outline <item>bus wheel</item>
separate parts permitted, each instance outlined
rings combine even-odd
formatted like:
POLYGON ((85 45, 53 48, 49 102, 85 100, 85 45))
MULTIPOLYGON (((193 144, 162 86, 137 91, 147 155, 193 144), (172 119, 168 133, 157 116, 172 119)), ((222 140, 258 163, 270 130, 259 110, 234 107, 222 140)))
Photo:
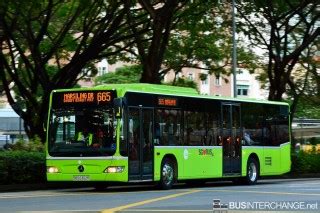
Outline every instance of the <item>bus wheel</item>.
POLYGON ((159 183, 161 188, 166 190, 172 188, 175 179, 174 174, 174 165, 172 161, 168 158, 167 158, 163 160, 161 168, 161 172, 160 183, 159 183))
POLYGON ((259 175, 259 165, 256 159, 255 158, 251 158, 248 160, 247 167, 247 174, 245 180, 246 183, 250 185, 252 185, 256 183, 258 179, 259 175))

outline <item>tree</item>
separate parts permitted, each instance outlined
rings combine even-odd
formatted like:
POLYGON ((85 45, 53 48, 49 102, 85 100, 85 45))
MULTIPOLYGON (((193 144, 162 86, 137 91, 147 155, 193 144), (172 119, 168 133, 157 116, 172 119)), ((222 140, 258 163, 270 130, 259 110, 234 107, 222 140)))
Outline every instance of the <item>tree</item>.
MULTIPOLYGON (((310 118, 319 116, 316 114, 320 114, 320 110, 318 106, 320 105, 320 75, 319 71, 320 67, 320 60, 317 56, 317 52, 319 51, 320 43, 319 44, 320 38, 317 38, 318 42, 315 42, 316 45, 310 46, 303 51, 299 61, 298 66, 295 70, 291 79, 294 85, 290 85, 295 89, 291 89, 287 94, 294 99, 291 106, 293 112, 298 112, 297 116, 301 116, 304 113, 302 112, 303 106, 310 106, 308 114, 306 111, 305 115, 309 115, 310 118), (318 112, 315 111, 318 110, 318 112)), ((307 111, 307 107, 303 110, 307 111)))
MULTIPOLYGON (((204 70, 209 74, 214 74, 217 76, 226 75, 230 74, 232 43, 231 15, 230 14, 231 6, 228 2, 222 4, 214 0, 203 2, 194 9, 187 11, 184 15, 180 17, 181 20, 177 23, 169 42, 168 48, 165 55, 162 73, 164 75, 168 70, 172 70, 177 74, 182 71, 183 68, 195 68, 204 70)), ((258 57, 253 53, 244 45, 244 41, 238 38, 238 66, 246 67, 252 72, 259 66, 256 62, 258 57)), ((203 75, 204 79, 204 81, 207 75, 203 75)))
POLYGON ((96 85, 107 84, 113 84, 132 83, 139 83, 139 82, 141 78, 142 69, 141 65, 134 65, 130 66, 126 66, 117 68, 114 72, 107 73, 101 76, 99 76, 95 79, 95 83, 96 85))
POLYGON ((169 41, 170 37, 177 24, 182 21, 181 17, 185 16, 192 11, 197 11, 198 9, 203 3, 202 1, 179 1, 175 0, 169 1, 158 1, 138 0, 141 6, 144 10, 142 12, 137 10, 128 10, 128 16, 132 24, 136 25, 137 17, 140 17, 145 11, 149 21, 143 25, 139 25, 139 28, 132 27, 132 32, 136 34, 135 39, 135 47, 126 50, 135 56, 143 67, 143 71, 140 82, 157 83, 161 83, 161 78, 164 73, 160 71, 163 64, 164 57, 169 41), (147 34, 137 34, 137 29, 150 29, 147 34))
POLYGON ((245 2, 238 0, 237 7, 240 17, 238 25, 243 33, 248 36, 252 45, 260 47, 266 51, 268 60, 266 71, 269 82, 269 100, 282 100, 284 94, 289 90, 294 97, 293 110, 297 100, 297 87, 294 81, 293 72, 303 53, 309 46, 313 45, 315 41, 319 36, 320 32, 319 21, 320 14, 318 10, 319 6, 319 1, 311 0, 294 1, 290 0, 260 0, 245 2))
POLYGON ((320 96, 301 96, 297 105, 296 110, 296 117, 305 118, 320 119, 320 109, 319 111, 320 96))
MULTIPOLYGON (((24 121, 26 132, 30 139, 37 135, 45 142, 45 133, 43 129, 46 120, 50 91, 59 88, 69 88, 75 86, 78 80, 92 71, 92 64, 95 60, 108 57, 127 47, 121 41, 132 38, 133 36, 126 21, 126 9, 121 0, 103 1, 105 0, 85 1, 72 0, 68 1, 59 0, 31 1, 23 0, 19 1, 9 0, 0 2, 0 78, 9 103, 15 111, 24 121), (14 96, 12 90, 16 91, 14 96)), ((136 24, 142 24, 137 19, 136 24)), ((131 22, 130 27, 136 27, 131 22)), ((137 31, 136 35, 142 32, 137 31)))
POLYGON ((198 86, 197 83, 191 80, 183 78, 179 78, 175 79, 175 80, 171 82, 167 82, 166 84, 168 85, 172 85, 182 87, 188 87, 193 88, 197 90, 198 90, 198 86))
MULTIPOLYGON (((173 70, 177 75, 184 67, 203 69, 208 70, 211 74, 213 71, 224 72, 222 68, 226 66, 226 62, 230 58, 230 54, 224 54, 229 52, 227 51, 221 51, 220 47, 225 48, 230 50, 230 41, 231 36, 225 37, 228 22, 222 22, 217 17, 218 9, 216 1, 208 1, 203 2, 194 9, 186 10, 183 16, 180 17, 180 22, 176 24, 176 28, 174 30, 170 39, 168 49, 165 55, 164 65, 165 69, 162 71, 164 75, 169 70, 173 70)), ((221 14, 218 15, 222 18, 221 14)))
MULTIPOLYGON (((216 73, 217 75, 230 73, 226 67, 230 65, 231 41, 230 26, 231 28, 231 19, 230 12, 224 7, 230 8, 230 5, 223 4, 220 8, 217 0, 204 1, 181 2, 177 5, 170 23, 169 16, 160 15, 167 13, 169 5, 162 4, 160 8, 158 0, 153 5, 147 1, 138 1, 148 9, 142 10, 139 8, 128 11, 128 17, 131 17, 131 23, 135 23, 135 17, 139 17, 147 10, 148 14, 151 18, 145 25, 140 25, 138 29, 145 29, 150 28, 150 33, 135 36, 135 41, 133 46, 126 49, 127 52, 116 58, 130 62, 134 61, 143 65, 143 74, 140 82, 160 83, 163 77, 168 71, 173 70, 178 74, 184 67, 205 69, 210 73, 216 73), (156 13, 150 16, 150 11, 156 13), (163 28, 166 22, 166 28, 163 28), (156 15, 160 16, 157 19, 156 15)), ((239 63, 245 65, 253 70, 257 65, 251 61, 256 61, 256 56, 243 47, 239 45, 239 63)), ((131 31, 136 32, 135 27, 131 31)))
MULTIPOLYGON (((138 58, 143 68, 143 72, 140 81, 141 82, 155 83, 159 84, 161 83, 160 72, 159 74, 165 51, 166 50, 171 32, 177 21, 179 21, 178 14, 184 9, 188 2, 187 0, 180 1, 176 0, 165 1, 165 0, 156 1, 146 0, 138 0, 138 2, 147 14, 149 22, 137 27, 137 18, 142 15, 140 10, 127 10, 128 17, 131 24, 131 29, 135 36, 135 44, 138 54, 134 51, 130 50, 129 51, 138 58), (145 29, 150 29, 149 34, 139 34, 138 31, 145 29)), ((127 3, 130 4, 131 0, 127 0, 127 3)))
POLYGON ((0 80, 0 97, 4 95, 4 88, 2 83, 0 80))

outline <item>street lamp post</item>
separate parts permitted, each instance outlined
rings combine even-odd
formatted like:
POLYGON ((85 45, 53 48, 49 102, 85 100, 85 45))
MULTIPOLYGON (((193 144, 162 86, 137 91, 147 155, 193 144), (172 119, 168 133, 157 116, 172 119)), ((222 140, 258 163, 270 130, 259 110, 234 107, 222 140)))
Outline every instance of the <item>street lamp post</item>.
POLYGON ((235 99, 237 96, 237 89, 236 78, 237 60, 237 53, 236 48, 237 50, 236 35, 236 30, 235 13, 235 0, 232 0, 232 38, 233 43, 232 54, 232 63, 233 81, 233 91, 235 99))

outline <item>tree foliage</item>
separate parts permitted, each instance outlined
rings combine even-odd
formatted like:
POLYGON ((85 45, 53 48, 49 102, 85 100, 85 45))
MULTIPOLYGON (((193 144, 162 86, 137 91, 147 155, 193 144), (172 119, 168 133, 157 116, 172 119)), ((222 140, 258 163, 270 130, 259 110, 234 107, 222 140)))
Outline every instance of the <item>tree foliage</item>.
MULTIPOLYGON (((0 2, 0 72, 2 85, 11 106, 24 121, 26 133, 32 138, 37 135, 44 141, 45 136, 43 128, 48 106, 50 92, 57 88, 69 88, 75 86, 78 80, 88 74, 95 72, 92 65, 97 59, 104 58, 117 53, 126 47, 121 41, 129 39, 133 37, 129 27, 136 27, 134 23, 129 26, 126 21, 126 8, 121 0, 106 1, 102 0, 88 1, 79 1, 73 0, 69 1, 59 0, 32 1, 20 0, 22 1, 9 0, 0 2), (12 90, 16 91, 13 96, 12 90)), ((141 24, 137 19, 136 24, 141 24)), ((133 5, 125 5, 130 7, 133 5)), ((137 31, 137 35, 141 32, 137 31)))
MULTIPOLYGON (((231 13, 230 15, 231 5, 228 3, 221 3, 214 0, 202 2, 197 8, 197 10, 193 10, 187 11, 180 19, 182 20, 177 25, 172 34, 165 57, 164 64, 165 69, 163 71, 164 75, 169 70, 174 70, 177 74, 184 68, 195 68, 204 70, 209 74, 214 74, 217 76, 230 74, 232 44, 231 13)), ((259 66, 256 63, 257 56, 244 46, 244 42, 238 37, 238 66, 245 66, 252 72, 259 66)))
MULTIPOLYGON (((185 10, 187 6, 191 4, 186 0, 180 1, 176 0, 166 1, 138 0, 137 1, 144 10, 135 9, 127 10, 128 18, 131 25, 131 31, 135 34, 134 43, 134 52, 130 48, 128 51, 133 55, 137 57, 137 59, 142 66, 143 70, 140 82, 147 83, 161 83, 161 74, 159 73, 172 30, 179 20, 179 14, 185 10), (149 21, 141 25, 137 25, 137 21, 138 17, 143 16, 144 12, 146 14, 145 18, 149 21), (147 34, 140 34, 137 32, 145 29, 149 29, 147 34)), ((130 0, 126 1, 130 3, 130 0)))
POLYGON ((115 72, 110 72, 105 74, 101 76, 99 76, 95 79, 95 83, 96 85, 107 84, 113 84, 132 83, 139 83, 139 82, 141 78, 142 69, 141 65, 131 65, 133 66, 128 66, 120 67, 115 70, 115 72))
MULTIPOLYGON (((225 7, 230 8, 229 4, 221 4, 216 0, 211 0, 207 1, 196 1, 180 2, 175 6, 171 1, 170 5, 163 4, 160 8, 158 0, 152 4, 148 1, 138 1, 144 6, 148 5, 147 16, 152 18, 143 25, 139 25, 139 30, 150 28, 148 33, 135 36, 133 45, 120 55, 113 57, 111 61, 121 60, 129 62, 134 62, 142 65, 143 71, 141 82, 145 82, 145 78, 150 83, 155 82, 159 83, 163 77, 168 71, 173 70, 177 73, 181 72, 181 69, 186 67, 198 68, 206 70, 210 73, 223 74, 230 74, 227 68, 230 64, 231 46, 231 20, 230 11, 226 10, 225 7), (168 7, 175 7, 170 23, 168 18, 160 14, 168 13, 168 7), (168 21, 166 28, 163 28, 168 21)), ((242 45, 239 45, 238 56, 239 54, 239 65, 244 64, 252 71, 257 67, 255 55, 242 45)), ((140 8, 128 11, 131 23, 136 23, 136 17, 142 16, 145 11, 140 8)), ((132 28, 133 33, 138 29, 132 28)))
POLYGON ((188 79, 182 78, 177 78, 177 79, 171 82, 167 82, 166 84, 175 86, 184 87, 188 87, 193 88, 198 90, 198 84, 197 86, 196 82, 193 81, 188 79))
MULTIPOLYGON (((45 135, 43 128, 46 117, 50 93, 53 89, 74 87, 79 79, 88 75, 94 75, 97 71, 93 63, 102 58, 107 58, 110 62, 125 59, 142 65, 141 82, 160 83, 162 75, 170 68, 178 72, 183 67, 194 67, 200 64, 210 72, 224 73, 223 67, 229 62, 230 38, 230 30, 226 29, 230 15, 227 10, 215 8, 215 0, 206 1, 122 0, 105 1, 101 0, 69 0, 19 1, 9 0, 0 2, 0 75, 2 87, 11 106, 24 121, 26 133, 32 138, 37 135, 44 141, 45 135)), ((238 11, 241 16, 239 27, 244 34, 249 36, 252 45, 260 46, 268 51, 268 65, 266 69, 270 85, 269 99, 280 100, 288 85, 294 97, 297 93, 297 86, 292 77, 292 71, 303 55, 308 56, 306 49, 315 43, 319 36, 319 3, 311 0, 296 1, 280 0, 254 1, 238 2, 238 11)), ((249 64, 255 55, 240 47, 239 54, 240 63, 249 64)), ((313 73, 315 82, 319 82, 313 73)))
POLYGON ((289 91, 294 96, 293 112, 298 99, 298 89, 294 71, 297 67, 297 64, 301 61, 306 50, 310 47, 315 45, 319 41, 320 25, 319 1, 311 0, 294 1, 284 0, 260 0, 258 1, 238 1, 237 7, 240 17, 238 25, 243 33, 248 36, 249 40, 253 46, 257 46, 265 50, 267 59, 265 68, 269 84, 269 100, 282 100, 284 94, 289 91))
POLYGON ((320 119, 320 111, 319 107, 320 101, 320 96, 302 96, 299 98, 299 102, 298 102, 296 111, 295 116, 299 118, 305 118, 320 119))

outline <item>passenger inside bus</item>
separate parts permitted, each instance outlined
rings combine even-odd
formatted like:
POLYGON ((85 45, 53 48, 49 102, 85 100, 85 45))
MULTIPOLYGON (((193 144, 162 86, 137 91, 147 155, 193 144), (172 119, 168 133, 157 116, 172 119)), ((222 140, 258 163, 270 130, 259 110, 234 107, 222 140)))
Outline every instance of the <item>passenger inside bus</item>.
POLYGON ((144 162, 149 161, 150 161, 152 156, 151 155, 151 146, 149 141, 147 140, 146 139, 143 149, 143 158, 144 162))
POLYGON ((102 128, 103 127, 99 127, 98 126, 97 131, 95 135, 95 139, 93 144, 92 145, 93 148, 99 148, 103 146, 106 136, 105 137, 105 133, 102 128))
POLYGON ((159 123, 155 123, 155 132, 154 141, 154 145, 159 145, 160 141, 160 124, 159 123))
POLYGON ((84 127, 83 130, 78 132, 77 135, 77 139, 76 137, 77 141, 85 142, 84 143, 89 146, 92 144, 93 140, 93 134, 89 132, 88 128, 86 127, 84 127))
POLYGON ((242 145, 250 145, 248 146, 253 145, 254 142, 251 138, 250 132, 248 131, 243 127, 243 134, 244 144, 242 145))
POLYGON ((129 159, 132 160, 138 160, 138 144, 139 136, 137 132, 133 132, 133 137, 130 139, 129 144, 129 159))

